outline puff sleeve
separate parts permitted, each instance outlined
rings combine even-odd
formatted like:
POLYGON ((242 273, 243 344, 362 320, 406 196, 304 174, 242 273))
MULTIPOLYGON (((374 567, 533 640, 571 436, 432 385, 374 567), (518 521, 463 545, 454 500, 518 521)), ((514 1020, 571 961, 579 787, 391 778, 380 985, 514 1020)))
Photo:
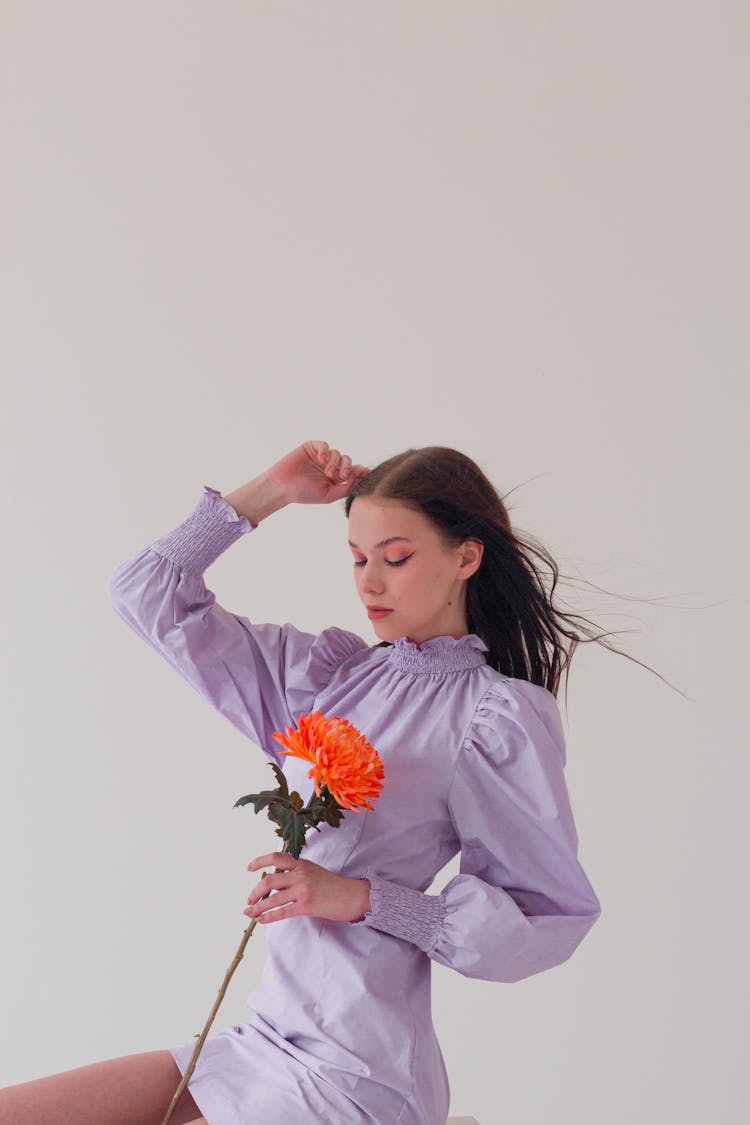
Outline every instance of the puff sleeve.
POLYGON ((236 511, 217 490, 206 485, 194 510, 180 525, 121 564, 107 580, 106 591, 114 610, 137 635, 159 653, 204 698, 283 770, 289 760, 271 736, 273 731, 296 725, 300 712, 310 710, 317 694, 327 685, 337 667, 367 643, 363 638, 334 626, 315 634, 301 631, 291 624, 254 623, 223 608, 203 580, 203 573, 233 542, 258 527, 236 511))
POLYGON ((525 681, 494 683, 481 699, 458 759, 448 801, 450 817, 460 845, 460 872, 435 896, 385 879, 369 868, 371 910, 352 925, 366 924, 416 944, 433 960, 471 978, 513 983, 567 961, 601 914, 601 905, 578 859, 578 839, 564 774, 566 750, 559 710, 553 694, 525 681))

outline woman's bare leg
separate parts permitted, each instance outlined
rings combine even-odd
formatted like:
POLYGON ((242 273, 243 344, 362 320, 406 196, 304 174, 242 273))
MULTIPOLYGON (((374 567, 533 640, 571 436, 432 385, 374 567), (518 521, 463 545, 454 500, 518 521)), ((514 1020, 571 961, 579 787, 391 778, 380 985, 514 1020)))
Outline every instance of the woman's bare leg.
MULTIPOLYGON (((0 1122, 4 1125, 135 1125, 160 1125, 181 1080, 179 1068, 169 1050, 157 1050, 128 1055, 87 1065, 0 1089, 0 1122)), ((205 1121, 186 1087, 172 1118, 172 1125, 187 1125, 205 1121)))

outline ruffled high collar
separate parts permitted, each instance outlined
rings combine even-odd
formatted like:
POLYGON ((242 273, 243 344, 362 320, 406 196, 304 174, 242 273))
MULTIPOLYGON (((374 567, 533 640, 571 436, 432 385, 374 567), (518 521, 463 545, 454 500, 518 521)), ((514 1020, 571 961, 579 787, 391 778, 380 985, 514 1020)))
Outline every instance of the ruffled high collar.
POLYGON ((388 653, 388 658, 394 666, 407 672, 434 673, 460 671, 487 663, 483 654, 489 651, 488 647, 477 634, 470 633, 458 638, 447 635, 436 636, 419 644, 406 636, 398 638, 388 653))

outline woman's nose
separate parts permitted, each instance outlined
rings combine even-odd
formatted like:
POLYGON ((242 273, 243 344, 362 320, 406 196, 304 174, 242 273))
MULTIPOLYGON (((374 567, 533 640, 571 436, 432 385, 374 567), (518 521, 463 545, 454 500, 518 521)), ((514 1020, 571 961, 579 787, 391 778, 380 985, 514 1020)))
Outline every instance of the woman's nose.
POLYGON ((382 582, 377 580, 374 574, 368 573, 360 578, 360 586, 363 592, 378 592, 382 593, 384 586, 382 582))

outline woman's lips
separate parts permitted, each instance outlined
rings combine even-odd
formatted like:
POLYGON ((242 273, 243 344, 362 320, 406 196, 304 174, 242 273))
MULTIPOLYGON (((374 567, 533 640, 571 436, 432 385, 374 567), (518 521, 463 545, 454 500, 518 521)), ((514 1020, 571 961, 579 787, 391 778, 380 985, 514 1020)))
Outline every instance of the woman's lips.
POLYGON ((375 609, 367 608, 368 617, 372 618, 376 618, 384 616, 392 611, 388 609, 375 609))

